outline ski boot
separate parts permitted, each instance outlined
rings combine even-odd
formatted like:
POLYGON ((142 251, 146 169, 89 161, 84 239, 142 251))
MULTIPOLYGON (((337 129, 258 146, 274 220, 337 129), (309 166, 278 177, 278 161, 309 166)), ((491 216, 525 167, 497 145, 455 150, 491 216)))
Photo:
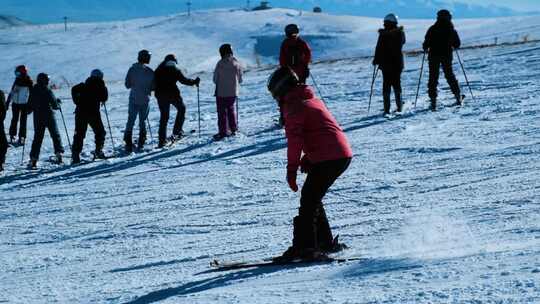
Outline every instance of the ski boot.
POLYGON ((79 154, 75 154, 75 152, 72 156, 72 164, 79 164, 81 161, 79 154))
POLYGON ((431 99, 430 102, 430 110, 433 112, 437 111, 436 110, 436 99, 431 99))
POLYGON ((35 159, 31 159, 29 165, 28 164, 29 169, 33 170, 37 170, 37 160, 35 159))
POLYGON ((455 97, 456 99, 456 101, 455 105, 457 106, 461 106, 463 105, 463 101, 465 97, 465 95, 456 95, 455 97))
POLYGON ((55 158, 53 162, 53 163, 58 164, 63 164, 63 162, 62 153, 58 153, 60 152, 56 153, 55 154, 55 158))
POLYGON ((158 143, 157 149, 158 148, 163 148, 167 145, 168 141, 166 140, 160 139, 158 143))
POLYGON ((216 141, 220 141, 224 139, 227 136, 219 133, 214 135, 213 136, 213 140, 216 141))
POLYGON ((281 256, 275 257, 272 259, 274 262, 281 263, 285 263, 295 261, 323 261, 329 259, 328 255, 314 248, 298 248, 294 246, 290 246, 281 256))
POLYGON ((106 157, 104 153, 101 149, 96 149, 93 153, 94 159, 106 159, 106 157))

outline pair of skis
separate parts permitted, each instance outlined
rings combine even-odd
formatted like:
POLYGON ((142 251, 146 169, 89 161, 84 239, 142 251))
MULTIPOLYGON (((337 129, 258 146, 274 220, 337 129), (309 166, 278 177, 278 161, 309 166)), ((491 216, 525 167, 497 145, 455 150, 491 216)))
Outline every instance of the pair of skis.
POLYGON ((324 256, 320 258, 314 259, 304 259, 282 260, 272 258, 268 259, 257 260, 251 261, 229 262, 214 260, 210 262, 210 267, 215 271, 225 271, 242 269, 249 268, 271 267, 276 266, 276 267, 283 266, 294 266, 332 264, 337 263, 346 263, 348 262, 365 260, 365 258, 359 257, 350 257, 344 258, 324 256))

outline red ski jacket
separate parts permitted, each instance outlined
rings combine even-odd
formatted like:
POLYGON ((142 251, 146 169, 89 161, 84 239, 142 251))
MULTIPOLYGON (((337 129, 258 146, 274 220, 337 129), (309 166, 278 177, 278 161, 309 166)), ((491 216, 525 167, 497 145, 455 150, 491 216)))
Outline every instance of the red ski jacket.
POLYGON ((353 155, 352 150, 345 134, 335 119, 326 107, 322 101, 315 97, 311 87, 302 85, 295 88, 288 94, 284 98, 285 131, 286 132, 288 151, 287 150, 288 162, 287 169, 290 171, 296 171, 300 165, 302 151, 309 162, 314 164, 320 162, 345 158, 351 158, 353 155))
POLYGON ((289 67, 293 69, 300 79, 304 79, 305 80, 308 76, 308 66, 311 61, 311 49, 305 41, 298 37, 299 38, 286 38, 283 42, 281 46, 280 55, 279 62, 280 60, 280 66, 289 67))

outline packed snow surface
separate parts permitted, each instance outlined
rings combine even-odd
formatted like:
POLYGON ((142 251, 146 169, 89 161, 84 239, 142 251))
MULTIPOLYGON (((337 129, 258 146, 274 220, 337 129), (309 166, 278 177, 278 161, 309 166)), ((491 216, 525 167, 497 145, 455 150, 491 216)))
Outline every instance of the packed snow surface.
MULTIPOLYGON (((92 68, 101 67, 105 72, 111 94, 108 109, 118 152, 127 115, 128 93, 120 80, 142 46, 155 52, 153 67, 168 51, 177 53, 189 76, 201 70, 201 137, 194 133, 169 150, 152 149, 155 141, 143 153, 77 166, 55 166, 46 160, 53 153, 49 137, 45 139, 38 171, 30 171, 20 164, 22 147, 9 149, 6 170, 0 178, 0 303, 494 303, 540 303, 540 43, 461 51, 475 99, 471 98, 458 64, 453 65, 467 97, 463 108, 449 107, 453 102, 446 84, 441 78, 440 109, 434 113, 427 110, 424 76, 416 109, 413 105, 421 57, 407 57, 403 78, 406 113, 391 119, 383 118, 379 78, 369 115, 367 111, 372 69, 369 59, 341 59, 315 64, 311 69, 324 100, 347 134, 355 154, 351 167, 335 184, 324 200, 332 228, 350 248, 340 256, 365 258, 361 261, 310 266, 257 268, 214 273, 208 263, 214 259, 232 261, 264 258, 279 254, 290 245, 293 216, 297 213, 299 194, 290 192, 285 182, 286 146, 283 130, 276 128, 277 108, 264 88, 270 69, 251 68, 246 74, 239 105, 241 135, 218 143, 208 140, 217 130, 210 69, 215 64, 217 47, 224 41, 232 42, 245 64, 255 67, 253 35, 277 35, 282 24, 295 21, 313 35, 324 35, 324 30, 346 36, 328 50, 322 47, 316 51, 330 59, 373 50, 379 20, 353 17, 294 15, 294 11, 278 10, 260 13, 214 11, 195 15, 192 19, 176 16, 123 22, 77 25, 66 34, 56 25, 1 30, 1 87, 8 88, 14 66, 26 61, 33 71, 47 71, 72 83, 83 79, 92 68)), ((540 27, 535 18, 523 18, 456 21, 466 43, 480 42, 486 37, 519 37, 540 27)), ((198 128, 196 89, 185 87, 181 90, 188 108, 186 131, 198 128)), ((410 38, 406 48, 416 49, 428 25, 426 21, 403 20, 410 38)), ((73 131, 73 104, 65 99, 63 108, 70 135, 73 131)), ((154 100, 150 118, 155 136, 159 114, 154 100)), ((87 134, 84 159, 93 148, 93 133, 87 134)), ((69 87, 63 86, 55 94, 68 98, 69 87)), ((113 152, 107 136, 107 154, 113 152)))

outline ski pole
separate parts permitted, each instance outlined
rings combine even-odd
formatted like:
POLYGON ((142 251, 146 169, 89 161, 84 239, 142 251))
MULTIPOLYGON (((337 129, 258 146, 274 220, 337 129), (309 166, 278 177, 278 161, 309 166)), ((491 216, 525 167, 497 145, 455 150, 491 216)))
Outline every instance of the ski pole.
POLYGON ((370 94, 368 106, 368 115, 370 111, 370 108, 372 97, 373 94, 375 81, 378 73, 378 66, 376 65, 374 65, 373 75, 372 80, 370 94))
POLYGON ((417 101, 418 99, 421 82, 423 71, 425 61, 426 53, 425 51, 423 54, 421 66, 419 79, 417 89, 414 105, 415 109, 416 107, 417 101))
POLYGON ((310 71, 310 76, 316 89, 317 89, 319 95, 322 101, 326 104, 326 102, 324 96, 323 96, 319 87, 312 73, 310 71))
POLYGON ((21 158, 21 165, 24 165, 24 157, 26 142, 26 138, 24 142, 23 141, 23 146, 21 158))
POLYGON ((66 125, 63 113, 61 106, 59 104, 59 110, 61 114, 62 119, 65 130, 68 143, 71 151, 72 151, 72 147, 71 142, 69 136, 68 130, 66 125))
POLYGON ((112 130, 109 118, 108 113, 107 107, 105 103, 103 103, 104 108, 107 121, 110 135, 111 141, 112 142, 113 154, 115 153, 115 149, 114 140, 112 133, 112 130))
POLYGON ((151 140, 153 143, 154 139, 152 129, 150 123, 148 115, 146 119, 148 126, 149 132, 150 134, 151 140))
POLYGON ((198 134, 200 138, 201 130, 201 119, 200 102, 200 92, 198 84, 197 87, 197 96, 198 114, 198 134))
POLYGON ((474 102, 475 100, 475 98, 471 87, 465 70, 464 66, 459 54, 458 49, 455 49, 456 55, 457 53, 458 60, 462 69, 466 82, 467 85, 469 89, 471 96, 474 102))

